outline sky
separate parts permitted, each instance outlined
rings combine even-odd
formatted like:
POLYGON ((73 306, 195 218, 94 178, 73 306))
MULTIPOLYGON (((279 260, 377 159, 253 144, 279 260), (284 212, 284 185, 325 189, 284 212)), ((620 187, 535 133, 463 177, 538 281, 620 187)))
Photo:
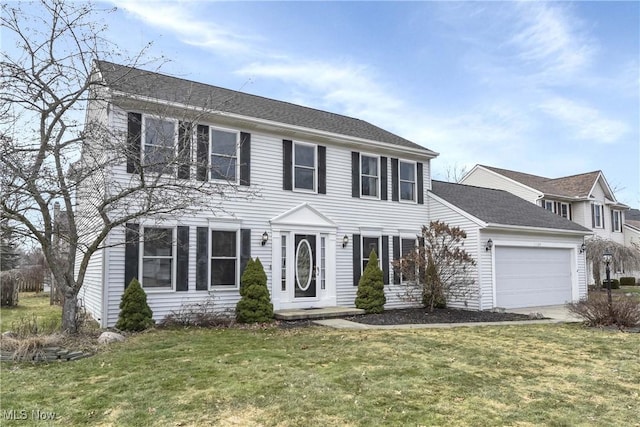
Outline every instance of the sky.
POLYGON ((639 208, 640 199, 640 2, 235 2, 115 0, 105 4, 118 8, 109 15, 107 37, 125 52, 134 53, 153 41, 146 56, 168 60, 161 68, 163 73, 363 119, 441 154, 432 163, 433 179, 449 179, 477 163, 555 178, 601 169, 620 202, 639 208))

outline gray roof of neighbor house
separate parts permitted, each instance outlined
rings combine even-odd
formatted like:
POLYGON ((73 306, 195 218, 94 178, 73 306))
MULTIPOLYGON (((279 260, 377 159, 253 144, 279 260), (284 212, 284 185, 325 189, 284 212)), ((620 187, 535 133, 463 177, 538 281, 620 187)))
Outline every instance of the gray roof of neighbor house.
POLYGON ((636 209, 629 209, 629 210, 625 212, 625 224, 633 227, 637 229, 640 229, 640 210, 636 209))
POLYGON ((484 165, 479 165, 485 168, 505 176, 527 186, 543 192, 545 194, 575 198, 587 198, 600 174, 600 170, 571 176, 556 178, 550 178, 503 169, 484 165))
POLYGON ((431 156, 436 157, 438 153, 362 120, 298 105, 183 79, 100 60, 95 62, 106 85, 115 90, 129 94, 224 112, 338 134, 420 150, 431 156))
POLYGON ((577 231, 582 231, 590 235, 590 230, 505 191, 437 181, 432 181, 432 193, 486 223, 493 224, 577 231))

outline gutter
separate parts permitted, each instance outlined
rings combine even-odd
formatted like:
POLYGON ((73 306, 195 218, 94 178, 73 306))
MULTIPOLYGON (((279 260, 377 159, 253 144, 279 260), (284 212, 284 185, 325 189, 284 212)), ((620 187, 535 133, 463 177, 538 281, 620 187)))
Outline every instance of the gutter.
POLYGON ((584 231, 576 230, 537 227, 527 226, 509 225, 492 223, 488 223, 486 229, 502 231, 527 231, 533 233, 546 233, 544 234, 553 233, 557 233, 574 235, 585 236, 594 234, 593 231, 590 231, 585 228, 584 231))

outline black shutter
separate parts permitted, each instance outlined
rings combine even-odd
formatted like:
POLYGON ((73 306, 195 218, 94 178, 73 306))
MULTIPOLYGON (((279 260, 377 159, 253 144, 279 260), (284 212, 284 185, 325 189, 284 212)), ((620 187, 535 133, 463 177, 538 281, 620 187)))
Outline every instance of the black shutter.
POLYGON ((361 265, 361 241, 360 243, 361 236, 358 234, 352 234, 353 258, 353 277, 354 281, 353 285, 357 287, 360 279, 362 266, 361 265))
POLYGON ((245 186, 250 186, 251 154, 251 134, 243 132, 241 132, 240 153, 240 185, 245 186))
POLYGON ((188 291, 188 280, 189 258, 189 226, 177 226, 177 258, 176 281, 176 291, 188 291))
POLYGON ((388 158, 383 156, 384 157, 380 157, 380 173, 381 195, 381 200, 388 200, 388 183, 387 170, 388 164, 387 166, 388 158))
POLYGON ((292 146, 293 144, 291 140, 283 140, 283 190, 292 190, 293 186, 292 185, 292 146))
POLYGON ((591 205, 592 221, 592 228, 595 228, 595 205, 593 204, 591 205))
POLYGON ((251 257, 251 229, 241 229, 241 240, 240 263, 240 274, 242 275, 248 262, 251 257))
POLYGON ((208 290, 208 279, 207 275, 208 271, 208 247, 209 229, 206 227, 197 227, 196 256, 196 290, 208 290))
POLYGON ((423 179, 423 163, 418 162, 417 165, 417 199, 417 203, 420 204, 424 204, 424 200, 423 179))
POLYGON ((141 157, 141 142, 142 120, 142 115, 139 113, 135 113, 129 112, 127 116, 128 121, 127 132, 127 148, 126 152, 127 162, 127 173, 140 173, 141 157))
POLYGON ((360 156, 359 152, 351 152, 352 162, 352 197, 359 198, 360 196, 360 156))
POLYGON ((318 194, 326 194, 326 146, 317 146, 318 156, 318 194))
POLYGON ((572 220, 572 207, 570 203, 568 205, 568 219, 571 220, 572 220))
POLYGON ((132 279, 138 278, 139 258, 139 224, 135 223, 127 223, 125 231, 125 268, 124 287, 127 288, 132 279))
MULTIPOLYGON (((393 236, 393 259, 394 261, 398 261, 401 257, 400 237, 398 236, 393 236)), ((399 271, 398 271, 394 267, 394 278, 393 280, 394 284, 399 284, 401 283, 399 271)))
POLYGON ((189 179, 190 175, 191 152, 192 127, 191 123, 185 122, 179 122, 178 151, 179 149, 178 160, 179 158, 178 175, 178 179, 189 179))
POLYGON ((390 266, 389 257, 389 237, 382 235, 382 260, 383 282, 387 286, 389 283, 389 264, 390 266))
POLYGON ((392 201, 399 201, 399 194, 398 165, 398 158, 391 158, 391 164, 392 186, 392 201))
POLYGON ((209 143, 209 126, 203 125, 197 125, 197 171, 196 178, 201 181, 208 181, 209 143))

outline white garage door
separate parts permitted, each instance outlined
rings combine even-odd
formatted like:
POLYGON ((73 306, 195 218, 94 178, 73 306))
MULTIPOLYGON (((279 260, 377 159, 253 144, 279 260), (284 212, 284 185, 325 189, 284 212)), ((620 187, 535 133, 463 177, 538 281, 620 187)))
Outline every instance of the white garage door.
POLYGON ((572 300, 572 273, 571 250, 559 248, 498 247, 494 247, 495 253, 496 287, 496 307, 515 308, 563 304, 572 300))

